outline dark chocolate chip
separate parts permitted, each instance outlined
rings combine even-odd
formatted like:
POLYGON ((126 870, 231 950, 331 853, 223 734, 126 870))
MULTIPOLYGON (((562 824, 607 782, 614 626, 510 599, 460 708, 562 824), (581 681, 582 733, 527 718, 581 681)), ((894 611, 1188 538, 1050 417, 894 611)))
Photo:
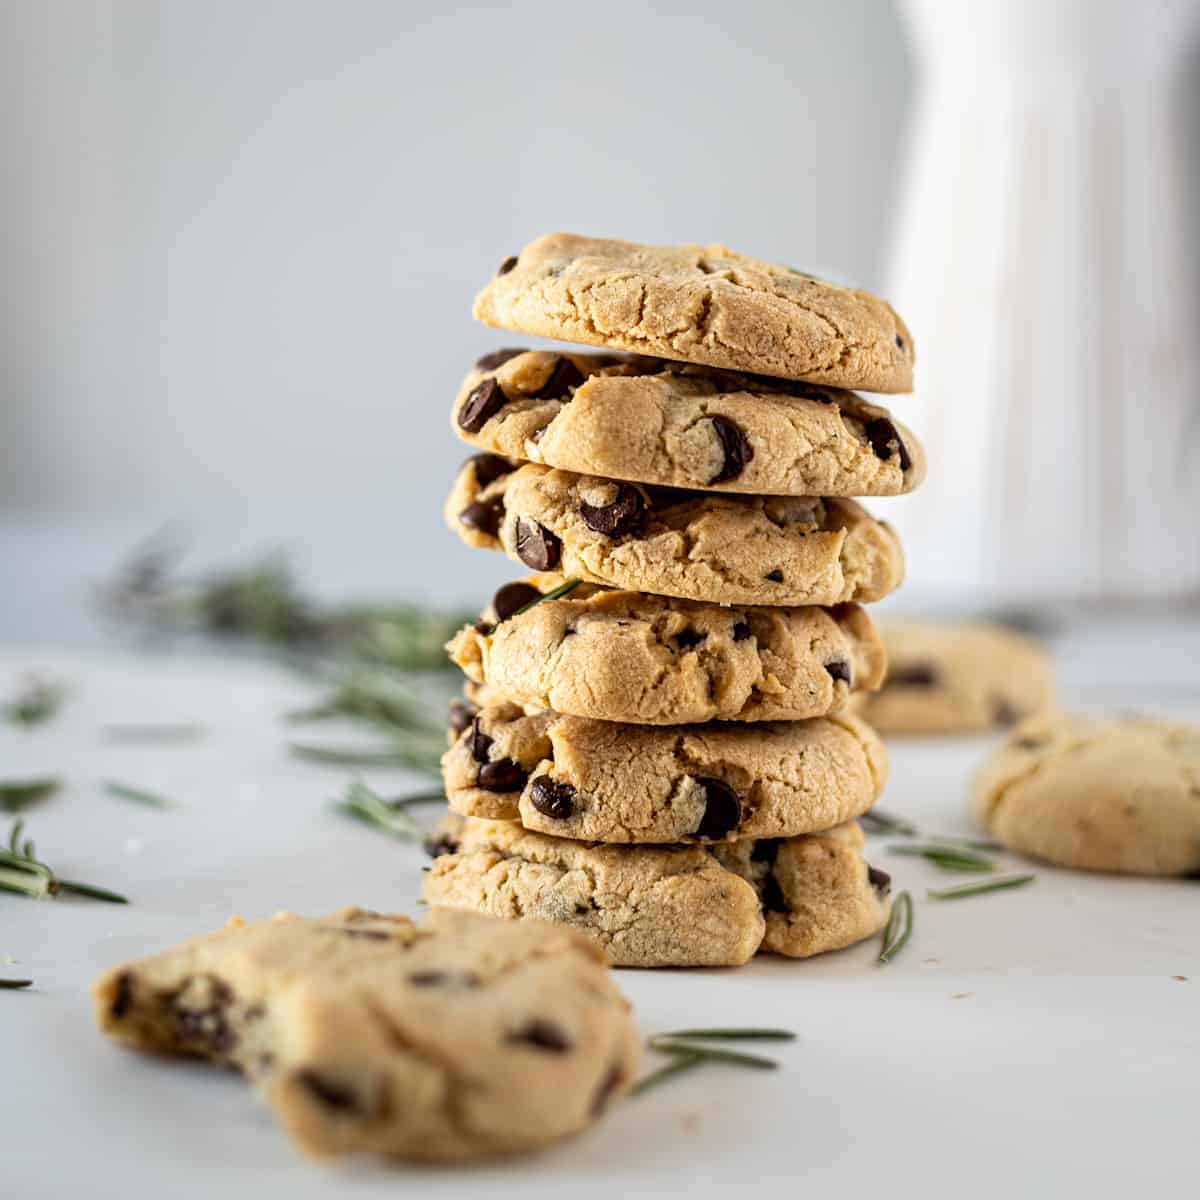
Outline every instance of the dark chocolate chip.
POLYGON ((442 855, 457 853, 459 844, 456 839, 446 834, 439 834, 438 836, 426 838, 422 844, 423 849, 430 858, 436 858, 442 855))
POLYGON ((751 635, 751 630, 748 622, 744 620, 737 620, 732 628, 731 634, 733 642, 739 642, 748 639, 751 635))
POLYGON ((508 399, 497 381, 489 377, 476 386, 468 395, 458 413, 458 424, 464 430, 470 433, 478 433, 489 419, 503 408, 508 399))
POLYGON ((1047 740, 1042 738, 1030 736, 1025 736, 1014 740, 1011 744, 1013 748, 1030 751, 1039 749, 1047 744, 1047 740))
POLYGON ((359 1106, 355 1094, 349 1089, 332 1082, 309 1069, 301 1069, 294 1074, 295 1080, 304 1087, 325 1107, 332 1110, 350 1112, 358 1110, 359 1106))
POLYGON ((476 361, 475 368, 483 370, 493 370, 498 368, 515 357, 527 352, 524 348, 503 348, 484 355, 476 361))
POLYGON ((852 674, 850 662, 843 660, 836 660, 825 665, 825 669, 834 681, 842 681, 846 682, 848 686, 852 684, 852 674))
POLYGON ((475 705, 457 698, 450 703, 447 716, 448 730, 457 737, 466 730, 478 714, 478 710, 475 705))
POLYGON ((608 1072, 598 1088, 592 1104, 592 1116, 598 1116, 603 1113, 609 1101, 624 1079, 624 1072, 621 1064, 615 1064, 608 1072))
POLYGON ((788 912, 789 909, 780 884, 778 880, 774 874, 769 874, 763 882, 761 902, 764 912, 788 912))
POLYGON ((995 696, 993 700, 993 715, 995 723, 1001 727, 1009 727, 1017 723, 1023 714, 1004 697, 995 696))
POLYGON ((533 396, 537 399, 567 399, 571 389, 581 386, 585 381, 585 376, 571 360, 564 356, 558 356, 554 366, 547 380, 533 396))
POLYGON ((260 1003, 255 1003, 246 1008, 243 1015, 244 1019, 248 1021, 254 1021, 261 1020, 266 1014, 266 1010, 264 1005, 260 1003))
POLYGON ((643 524, 646 512, 646 506, 640 491, 628 483, 622 483, 617 486, 616 496, 611 503, 601 506, 594 506, 582 501, 579 508, 581 516, 589 528, 610 538, 621 537, 635 532, 643 524))
POLYGON ((751 861, 757 861, 773 863, 777 856, 780 844, 780 839, 768 838, 770 839, 759 839, 754 842, 750 855, 751 861))
POLYGON ((495 594, 492 601, 492 607, 498 621, 505 621, 521 608, 540 597, 542 593, 536 587, 523 582, 514 582, 502 586, 495 594))
POLYGON ((935 686, 939 680, 938 672, 932 664, 924 663, 915 663, 908 666, 890 668, 886 678, 886 685, 892 687, 916 687, 925 688, 935 686))
POLYGON ((478 715, 471 723, 468 743, 470 751, 475 762, 483 764, 489 762, 489 753, 492 742, 492 738, 484 732, 481 726, 478 715))
POLYGON ((876 417, 866 423, 864 431, 871 444, 873 451, 878 458, 885 461, 898 454, 901 471, 907 471, 912 465, 910 454, 893 422, 885 417, 876 417))
POLYGON ((561 557, 561 541, 554 533, 546 529, 534 520, 522 517, 516 521, 516 552, 521 561, 533 569, 539 571, 551 570, 558 565, 561 557))
POLYGON ((477 778, 477 786, 483 790, 499 793, 516 792, 522 790, 529 775, 518 763, 508 758, 498 761, 487 763, 480 767, 477 778))
POLYGON ((708 637, 706 633, 690 629, 684 629, 674 636, 674 640, 680 649, 686 650, 691 649, 703 642, 708 637))
POLYGON ((887 896, 891 889, 891 876, 886 872, 873 866, 868 865, 868 880, 870 884, 881 897, 887 896))
POLYGON ((784 578, 783 570, 776 568, 769 572, 764 578, 769 581, 779 583, 783 582, 784 578))
POLYGON ((477 487, 481 489, 486 487, 497 479, 511 473, 515 470, 515 465, 507 459, 499 455, 488 453, 482 453, 470 457, 463 465, 463 470, 468 466, 472 466, 477 487))
POLYGON ((174 1015, 176 1032, 180 1039, 195 1044, 202 1044, 214 1053, 225 1053, 232 1049, 237 1040, 226 1019, 227 1010, 234 998, 231 988, 223 981, 211 975, 185 978, 174 1001, 174 1015), (199 980, 200 990, 206 992, 199 1007, 184 1006, 184 998, 199 980))
POLYGON ((546 817, 556 820, 565 820, 571 817, 575 808, 575 789, 568 783, 555 781, 545 774, 534 779, 530 789, 530 798, 535 809, 546 817))
POLYGON ((501 263, 497 271, 497 275, 502 276, 512 271, 518 265, 518 256, 507 256, 501 263))
POLYGON ((899 349, 903 350, 905 345, 903 337, 897 333, 895 336, 895 344, 899 349))
POLYGON ((692 780, 704 790, 705 811, 693 835, 704 840, 722 839, 739 825, 741 815, 739 798, 723 781, 715 778, 692 776, 692 780))
POLYGON ((117 989, 110 1008, 110 1016, 114 1019, 119 1019, 125 1016, 131 1007, 133 1000, 133 975, 126 970, 117 977, 117 989))
POLYGON ((484 534, 493 537, 497 537, 505 515, 505 506, 502 497, 494 497, 484 501, 477 501, 469 505, 458 513, 458 521, 468 528, 475 529, 484 534))
POLYGON ((723 452, 723 463, 717 474, 710 478, 709 484, 721 483, 738 477, 753 457, 753 449, 743 430, 732 420, 724 416, 716 415, 710 419, 723 452))
POLYGON ((495 625, 481 620, 474 623, 473 628, 482 636, 491 636, 495 629, 495 625))
POLYGON ((535 1018, 518 1030, 509 1033, 506 1040, 511 1043, 528 1044, 538 1049, 556 1053, 565 1053, 572 1048, 573 1043, 566 1033, 556 1024, 544 1018, 535 1018))
POLYGON ((480 986, 481 980, 474 972, 462 970, 458 971, 425 970, 409 974, 407 978, 409 983, 418 987, 437 987, 476 988, 480 986))

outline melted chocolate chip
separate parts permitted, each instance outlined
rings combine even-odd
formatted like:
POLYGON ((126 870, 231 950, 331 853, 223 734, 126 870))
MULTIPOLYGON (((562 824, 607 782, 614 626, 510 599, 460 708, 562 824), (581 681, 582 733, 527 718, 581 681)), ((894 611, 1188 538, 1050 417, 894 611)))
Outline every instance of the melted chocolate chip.
POLYGON ((707 483, 712 484, 724 482, 738 477, 753 457, 754 451, 744 432, 733 420, 720 415, 710 418, 723 452, 723 462, 721 468, 707 483))
POLYGON ((774 874, 769 874, 763 882, 761 898, 761 904, 765 912, 788 912, 789 909, 780 884, 778 880, 774 874))
POLYGON ((749 623, 744 620, 737 620, 733 626, 731 633, 732 639, 735 643, 748 639, 751 635, 751 631, 749 623))
POLYGON ((422 844, 422 848, 430 858, 436 858, 446 854, 452 854, 457 852, 459 844, 456 839, 447 834, 442 833, 435 837, 426 838, 422 844))
POLYGON ((912 464, 910 455, 895 425, 887 417, 876 417, 867 422, 864 427, 864 431, 876 456, 880 459, 886 461, 898 454, 901 471, 907 471, 912 464))
POLYGON ((684 650, 691 649, 703 642, 708 637, 706 633, 690 629, 684 629, 674 636, 674 640, 679 648, 684 650))
POLYGON ((538 399, 557 399, 564 400, 568 398, 570 390, 581 386, 585 381, 585 376, 571 360, 564 356, 558 356, 554 366, 547 380, 533 396, 538 399))
POLYGON ((924 663, 915 663, 908 666, 891 668, 888 673, 885 685, 895 687, 917 687, 926 688, 935 686, 939 680, 938 672, 932 664, 924 663))
POLYGON ((834 681, 842 681, 846 682, 848 686, 852 684, 852 673, 850 663, 844 660, 836 660, 825 665, 825 669, 834 681))
POLYGON ((509 1033, 506 1040, 511 1043, 530 1045, 538 1049, 554 1053, 565 1053, 571 1049, 573 1044, 567 1034, 556 1024, 544 1018, 534 1018, 519 1030, 509 1033))
POLYGON ((481 727, 478 715, 473 721, 470 727, 470 732, 468 736, 468 744, 472 757, 475 762, 483 764, 489 762, 489 753, 493 740, 481 727))
POLYGON ((568 783, 555 781, 545 774, 534 779, 530 789, 530 799, 535 809, 546 817, 556 820, 566 820, 574 814, 576 790, 568 783))
POLYGON ((117 989, 110 1008, 110 1016, 114 1019, 120 1019, 126 1015, 132 1005, 133 999, 133 975, 126 970, 117 977, 117 989))
POLYGON ((886 872, 873 866, 868 865, 868 880, 870 884, 881 897, 887 896, 891 889, 891 876, 886 872))
POLYGON ((784 575, 782 569, 776 568, 766 574, 765 579, 772 582, 781 583, 784 579, 784 575))
POLYGON ((522 790, 529 775, 517 762, 510 759, 504 759, 496 762, 489 762, 480 767, 477 778, 477 786, 483 790, 499 793, 516 792, 522 790))
POLYGON ((561 557, 561 541, 554 533, 546 529, 534 520, 522 517, 516 521, 516 552, 521 561, 533 569, 539 571, 551 570, 558 565, 561 557))
POLYGON ((511 617, 522 607, 539 598, 542 594, 535 586, 522 582, 514 582, 502 586, 495 594, 492 601, 492 606, 498 621, 504 621, 511 617))
POLYGON ((601 506, 594 506, 585 502, 580 503, 579 512, 586 525, 594 531, 614 539, 635 532, 643 524, 646 512, 646 506, 640 491, 628 483, 622 483, 617 486, 616 496, 611 503, 601 506))
POLYGON ((512 271, 518 265, 518 256, 507 256, 501 263, 497 271, 498 276, 504 275, 512 271))
POLYGON ((457 698, 450 703, 447 716, 448 730, 457 737, 467 729, 478 714, 478 710, 475 705, 457 698))
POLYGON ((505 506, 502 497, 495 497, 488 500, 474 502, 459 512, 458 517, 459 522, 468 528, 475 529, 484 534, 493 537, 497 537, 505 515, 505 506))
POLYGON ((484 355, 475 362, 476 369, 485 370, 493 370, 498 368, 515 357, 527 352, 524 348, 503 348, 484 355))
POLYGON ((468 395, 458 413, 458 424, 466 432, 477 433, 483 428, 487 421, 502 409, 509 400, 495 378, 488 378, 476 386, 468 395))
POLYGON ((704 840, 720 840, 739 825, 741 815, 739 798, 723 781, 715 778, 692 776, 693 782, 700 786, 704 793, 705 811, 693 835, 704 840))
POLYGON ((226 1019, 228 1009, 234 998, 232 990, 225 982, 210 975, 185 978, 173 1001, 175 1030, 181 1040, 206 1046, 213 1053, 226 1053, 235 1045, 237 1039, 226 1019))
POLYGON ((624 1072, 620 1064, 615 1064, 608 1072, 598 1088, 593 1102, 591 1111, 593 1116, 598 1116, 603 1113, 609 1101, 624 1079, 624 1072))
POLYGON ((473 627, 476 632, 485 637, 490 636, 495 632, 495 625, 481 620, 474 623, 473 627))
POLYGON ((495 454, 487 453, 482 453, 470 457, 463 465, 463 469, 470 465, 473 469, 475 481, 478 488, 482 489, 486 487, 497 479, 511 473, 515 470, 515 465, 503 457, 495 454))
POLYGON ((756 861, 773 863, 777 857, 781 839, 760 839, 754 842, 750 855, 751 861, 756 861))
POLYGON ((357 1111, 359 1107, 356 1096, 350 1089, 332 1082, 309 1069, 301 1069, 294 1074, 295 1080, 305 1088, 326 1108, 337 1111, 350 1112, 357 1111))

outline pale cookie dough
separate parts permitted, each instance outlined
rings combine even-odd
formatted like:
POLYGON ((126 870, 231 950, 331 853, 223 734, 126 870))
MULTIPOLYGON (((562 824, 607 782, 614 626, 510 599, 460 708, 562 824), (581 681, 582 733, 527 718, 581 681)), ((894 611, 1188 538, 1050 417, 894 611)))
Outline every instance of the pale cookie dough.
POLYGON ((424 879, 423 895, 431 904, 467 908, 514 920, 533 918, 564 924, 591 937, 602 946, 616 967, 737 966, 762 950, 792 957, 806 957, 847 946, 873 935, 887 922, 889 878, 862 861, 862 833, 851 823, 821 834, 774 841, 747 841, 717 846, 626 847, 575 842, 529 832, 514 823, 451 818, 440 826, 434 848, 439 854, 424 879))
POLYGON ((465 379, 453 408, 452 425, 459 437, 485 451, 575 472, 658 485, 739 493, 811 496, 890 496, 912 491, 925 477, 924 450, 915 436, 886 410, 845 391, 648 359, 615 359, 610 356, 507 350, 484 356, 465 379))
POLYGON ((655 725, 696 724, 711 720, 797 720, 825 714, 843 705, 852 691, 878 687, 886 666, 883 647, 866 612, 854 604, 831 608, 732 608, 579 584, 562 599, 544 601, 514 616, 514 611, 564 582, 560 575, 540 575, 502 587, 478 624, 466 627, 448 644, 451 657, 473 682, 485 683, 522 706, 603 720, 655 725))
POLYGON ((973 787, 973 812, 996 838, 1013 850, 1069 868, 1154 876, 1200 875, 1200 727, 1134 717, 1108 719, 1046 714, 1029 719, 1015 729, 979 772, 973 787))
POLYGON ((485 324, 535 335, 729 369, 881 392, 911 392, 914 353, 911 335, 891 306, 867 292, 830 283, 789 267, 745 257, 720 245, 661 247, 556 232, 541 237, 501 263, 497 274, 475 299, 473 315, 485 324))
POLYGON ((247 925, 235 919, 225 929, 109 971, 94 986, 96 1014, 101 1030, 137 1049, 203 1057, 233 1065, 247 1076, 303 1150, 318 1156, 363 1152, 420 1160, 460 1160, 531 1150, 582 1130, 630 1085, 637 1067, 638 1041, 627 1003, 612 981, 595 943, 568 930, 539 923, 512 925, 469 913, 438 909, 419 926, 404 918, 348 908, 322 920, 286 915, 247 925))
POLYGON ((484 708, 441 760, 449 807, 461 815, 520 821, 527 828, 564 838, 619 843, 661 843, 787 837, 831 828, 867 811, 881 793, 886 777, 887 759, 882 743, 869 727, 846 713, 797 722, 764 722, 753 725, 638 726, 544 712, 528 715, 513 703, 484 708))
POLYGON ((856 712, 883 734, 948 734, 978 732, 1007 727, 1030 715, 1051 707, 1054 702, 1054 677, 1050 658, 1038 643, 1009 629, 993 625, 922 622, 882 622, 879 627, 887 649, 888 669, 882 688, 873 694, 857 696, 850 702, 856 712))
POLYGON ((679 491, 611 481, 528 464, 512 470, 505 459, 483 454, 464 463, 444 509, 447 522, 469 545, 499 550, 535 571, 559 571, 565 576, 613 587, 720 604, 779 606, 826 605, 880 600, 904 580, 904 562, 898 539, 888 524, 874 520, 854 500, 724 495, 679 491))

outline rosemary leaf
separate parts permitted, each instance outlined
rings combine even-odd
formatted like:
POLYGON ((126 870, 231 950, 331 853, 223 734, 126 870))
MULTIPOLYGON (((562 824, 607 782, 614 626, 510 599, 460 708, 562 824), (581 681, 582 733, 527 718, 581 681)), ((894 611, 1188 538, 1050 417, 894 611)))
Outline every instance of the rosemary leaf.
POLYGON ((335 804, 335 810, 373 827, 397 839, 408 841, 419 840, 423 835, 423 830, 402 805, 389 803, 361 780, 354 780, 347 788, 343 799, 335 804))
POLYGON ((15 813, 56 793, 61 787, 62 780, 54 777, 47 777, 20 781, 0 781, 0 811, 15 813))
POLYGON ((127 724, 111 724, 103 726, 102 735, 107 741, 134 744, 173 744, 194 741, 202 737, 205 731, 203 726, 197 723, 131 723, 127 724))
POLYGON ((88 884, 59 879, 47 864, 36 859, 34 845, 31 839, 22 840, 23 821, 17 819, 11 830, 7 849, 0 849, 0 889, 36 899, 50 899, 65 891, 113 903, 128 904, 127 898, 103 888, 88 884))
POLYGON ((71 881, 57 880, 57 891, 72 893, 107 902, 125 905, 129 903, 128 898, 110 890, 93 885, 71 881))
POLYGON ((965 872, 988 872, 996 870, 996 865, 990 860, 967 848, 939 843, 905 843, 888 845, 887 849, 889 853, 899 855, 921 857, 945 870, 965 872))
POLYGON ((779 1065, 776 1060, 726 1049, 695 1045, 689 1042, 673 1042, 660 1036, 649 1039, 650 1048, 669 1054, 696 1054, 702 1059, 731 1063, 759 1070, 776 1070, 779 1065))
POLYGON ((141 788, 116 781, 106 780, 102 785, 104 791, 108 795, 147 807, 162 809, 170 809, 178 807, 175 803, 163 795, 141 788))
POLYGON ((32 986, 33 981, 30 979, 0 979, 0 990, 14 990, 26 988, 32 986))
POLYGON ((961 898, 1023 886, 1035 880, 1035 875, 1031 873, 1003 877, 941 889, 927 889, 927 896, 932 899, 949 900, 961 898))
POLYGON ((545 602, 559 599, 564 597, 578 587, 581 581, 577 579, 568 579, 558 586, 546 593, 533 598, 515 610, 507 619, 521 615, 538 605, 545 602))
POLYGON ((798 1037, 793 1031, 774 1028, 751 1028, 720 1028, 690 1029, 659 1034, 649 1039, 652 1045, 659 1039, 690 1040, 748 1040, 771 1041, 792 1041, 798 1037))
POLYGON ((309 761, 334 765, 382 768, 387 767, 406 767, 435 776, 440 775, 440 759, 445 747, 436 750, 410 749, 399 745, 360 749, 332 747, 300 743, 289 743, 289 751, 297 757, 309 761))
POLYGON ((881 949, 876 962, 883 964, 891 961, 907 943, 912 933, 913 921, 913 906, 911 894, 906 890, 896 896, 888 922, 882 934, 881 949))
POLYGON ((13 699, 4 705, 0 710, 9 722, 29 729, 49 721, 58 713, 66 694, 64 685, 35 677, 31 677, 24 684, 13 699))
POLYGON ((897 836, 917 836, 919 831, 916 826, 904 819, 888 813, 878 808, 873 808, 858 818, 861 825, 870 833, 890 834, 897 836))
POLYGON ((641 1095, 677 1075, 699 1066, 704 1059, 702 1054, 695 1052, 685 1052, 672 1055, 671 1061, 656 1069, 633 1085, 630 1096, 641 1095))

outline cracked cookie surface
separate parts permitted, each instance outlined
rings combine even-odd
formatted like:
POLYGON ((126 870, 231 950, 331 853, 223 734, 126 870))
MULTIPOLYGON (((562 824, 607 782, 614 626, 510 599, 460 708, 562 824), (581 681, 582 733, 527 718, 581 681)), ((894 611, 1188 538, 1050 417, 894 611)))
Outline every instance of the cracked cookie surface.
POLYGON ((888 670, 880 690, 852 698, 852 709, 883 734, 944 734, 977 732, 1007 727, 1054 704, 1054 676, 1050 657, 1037 642, 1010 629, 992 625, 883 620, 878 627, 887 649, 888 670))
POLYGON ((740 966, 758 951, 802 958, 840 948, 874 935, 887 921, 889 879, 862 861, 862 833, 853 822, 821 834, 771 841, 746 841, 716 846, 627 847, 574 842, 530 832, 516 824, 449 817, 438 829, 438 855, 423 882, 423 895, 431 904, 467 908, 510 919, 536 918, 566 925, 598 941, 617 967, 740 966))
POLYGON ((534 571, 559 571, 565 576, 617 588, 722 604, 772 606, 830 605, 879 600, 901 584, 904 576, 904 557, 895 533, 852 500, 708 494, 615 481, 529 464, 515 468, 499 456, 478 455, 463 465, 444 508, 447 522, 468 545, 499 550, 534 571))
POLYGON ((884 409, 845 391, 645 358, 508 350, 485 355, 467 376, 454 403, 452 426, 459 437, 480 449, 506 457, 592 475, 665 486, 764 495, 829 496, 893 496, 914 490, 925 476, 924 450, 915 435, 884 409))
POLYGON ((502 263, 497 274, 475 299, 473 315, 485 324, 535 335, 729 369, 879 392, 911 392, 914 351, 911 335, 891 306, 868 292, 831 283, 791 268, 744 256, 721 245, 661 247, 554 232, 539 238, 502 263))
POLYGON ((823 715, 842 706, 853 691, 878 687, 886 667, 882 645, 866 612, 857 606, 786 608, 725 607, 580 584, 564 598, 544 601, 514 616, 515 609, 563 583, 561 575, 539 575, 501 587, 477 625, 464 627, 449 645, 452 660, 473 680, 522 705, 601 720, 657 725, 691 724, 714 720, 796 720, 823 715))
POLYGON ((841 712, 805 721, 665 726, 630 725, 546 712, 526 714, 520 706, 508 702, 484 707, 441 760, 449 807, 460 815, 520 821, 525 827, 561 838, 618 843, 689 843, 792 836, 831 828, 865 812, 876 800, 886 780, 887 760, 882 743, 868 725, 841 712))
POLYGON ((286 914, 251 924, 232 922, 223 930, 106 972, 94 986, 97 1022, 112 1037, 135 1048, 207 1058, 235 1066, 248 1077, 304 1151, 321 1156, 358 1152, 425 1160, 458 1160, 531 1150, 583 1129, 632 1083, 639 1047, 628 1004, 614 984, 594 941, 543 923, 511 925, 475 914, 445 910, 432 911, 419 927, 406 918, 348 908, 319 921, 286 914))
POLYGON ((975 815, 1001 843, 1013 850, 1069 868, 1150 876, 1178 876, 1200 874, 1200 727, 1136 717, 1105 719, 1047 713, 1022 722, 983 766, 973 783, 972 802, 975 815))

